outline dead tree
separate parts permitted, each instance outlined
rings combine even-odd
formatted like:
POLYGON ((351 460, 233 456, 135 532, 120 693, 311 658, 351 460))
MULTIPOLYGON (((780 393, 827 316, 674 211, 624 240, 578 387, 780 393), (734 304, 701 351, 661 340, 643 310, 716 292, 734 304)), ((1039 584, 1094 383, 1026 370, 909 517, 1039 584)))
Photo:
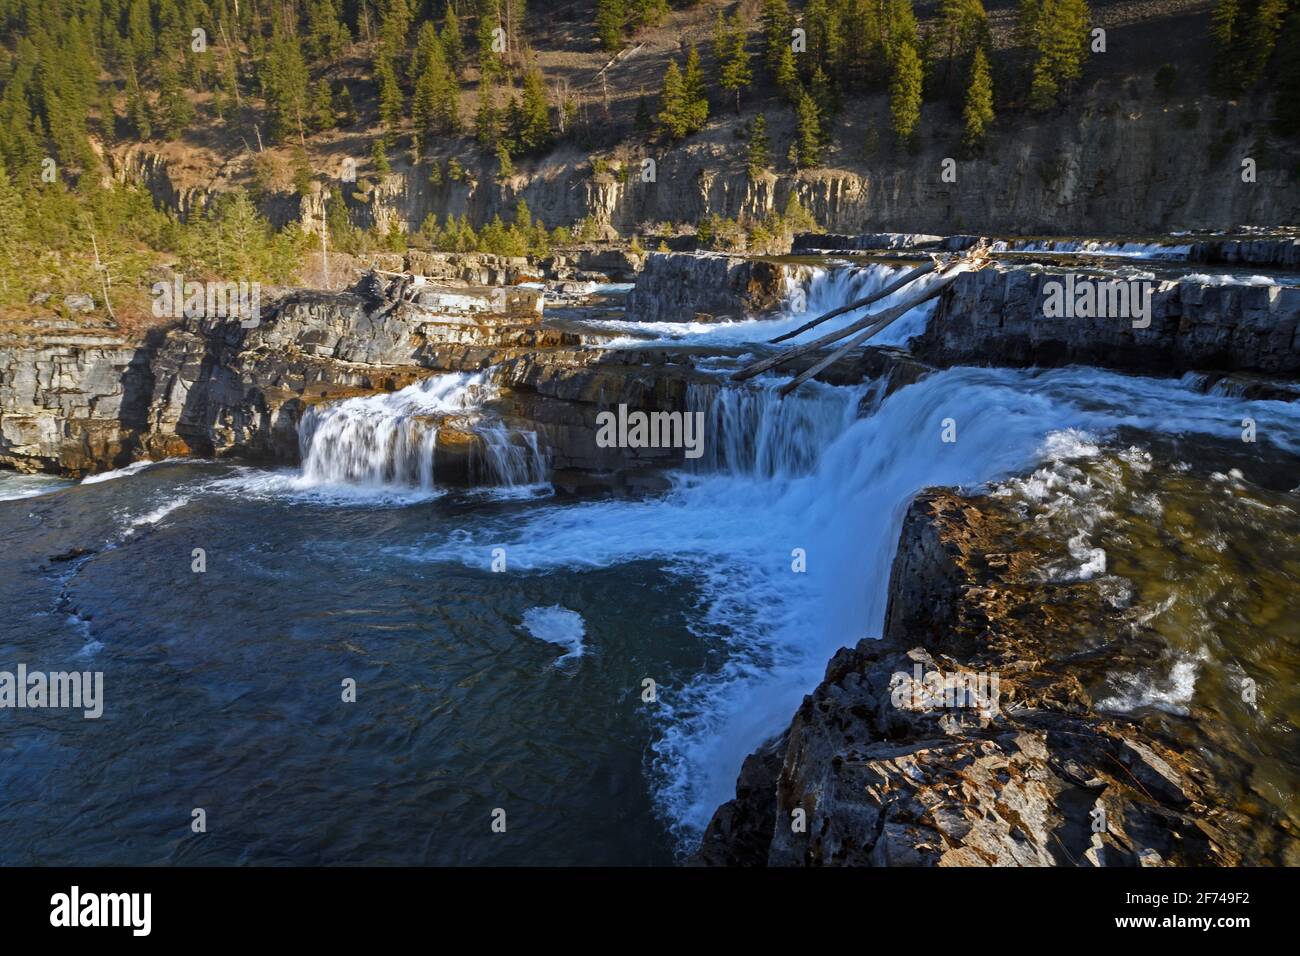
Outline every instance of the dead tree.
POLYGON ((982 269, 989 261, 986 247, 979 246, 963 254, 950 257, 942 263, 937 259, 907 273, 872 295, 827 312, 796 330, 772 341, 779 342, 808 330, 831 318, 871 304, 937 270, 937 278, 922 288, 913 287, 899 304, 856 320, 843 328, 822 336, 808 343, 790 348, 744 367, 732 375, 732 381, 745 381, 796 358, 853 336, 781 389, 779 394, 786 395, 916 307, 940 295, 961 273, 982 269))

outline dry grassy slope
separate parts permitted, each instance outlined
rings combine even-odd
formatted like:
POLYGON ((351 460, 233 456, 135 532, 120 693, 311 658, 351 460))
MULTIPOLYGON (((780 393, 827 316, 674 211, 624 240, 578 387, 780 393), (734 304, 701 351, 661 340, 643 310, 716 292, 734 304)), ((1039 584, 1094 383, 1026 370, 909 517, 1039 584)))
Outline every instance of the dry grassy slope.
MULTIPOLYGON (((1267 142, 1267 104, 1261 99, 1234 105, 1211 98, 1205 88, 1210 0, 1095 0, 1093 22, 1107 30, 1107 53, 1092 57, 1071 110, 1052 116, 1033 116, 1004 103, 987 157, 964 165, 956 187, 937 183, 938 161, 957 153, 958 115, 953 102, 926 104, 919 153, 903 153, 892 146, 886 97, 879 94, 851 99, 837 120, 824 168, 794 176, 782 158, 793 135, 792 112, 760 81, 739 115, 718 94, 708 129, 675 148, 636 136, 633 117, 642 90, 653 108, 666 62, 695 42, 711 68, 709 49, 715 11, 737 5, 703 2, 630 39, 627 54, 600 76, 609 56, 595 42, 590 2, 532 4, 527 33, 549 83, 574 90, 592 131, 590 143, 565 142, 549 157, 519 164, 514 180, 498 185, 468 137, 431 144, 439 158, 456 156, 473 170, 474 182, 432 189, 424 169, 411 170, 405 152, 394 157, 395 177, 367 203, 352 202, 361 224, 386 215, 416 227, 426 215, 507 213, 519 194, 552 225, 567 224, 591 212, 625 232, 651 221, 693 222, 706 212, 758 215, 796 189, 831 230, 868 228, 1118 232, 1283 222, 1300 218, 1296 186, 1281 147, 1267 142), (777 178, 750 186, 743 175, 737 131, 759 111, 769 118, 777 178), (587 167, 592 154, 627 160, 651 154, 661 165, 656 189, 593 179, 587 167), (1232 183, 1240 154, 1260 153, 1261 181, 1253 192, 1232 183), (1164 104, 1151 87, 1155 71, 1166 61, 1179 68, 1174 100, 1164 104), (863 149, 873 128, 881 144, 871 154, 863 149)), ((126 148, 117 152, 119 176, 146 182, 162 200, 186 210, 207 191, 250 181, 252 148, 245 135, 212 123, 178 143, 126 148)), ((312 164, 324 177, 336 177, 344 159, 352 156, 365 175, 375 130, 365 51, 360 45, 331 78, 349 78, 362 119, 353 127, 313 137, 308 144, 312 164)), ((988 0, 1000 101, 1016 99, 1009 53, 1017 0, 988 0)), ((287 148, 281 148, 284 195, 267 209, 278 222, 304 215, 288 181, 287 148)), ((751 50, 758 51, 758 0, 741 0, 741 13, 752 23, 751 50)), ((476 77, 471 69, 464 85, 463 113, 472 118, 476 77)), ((938 0, 917 4, 923 26, 937 15, 938 0)))

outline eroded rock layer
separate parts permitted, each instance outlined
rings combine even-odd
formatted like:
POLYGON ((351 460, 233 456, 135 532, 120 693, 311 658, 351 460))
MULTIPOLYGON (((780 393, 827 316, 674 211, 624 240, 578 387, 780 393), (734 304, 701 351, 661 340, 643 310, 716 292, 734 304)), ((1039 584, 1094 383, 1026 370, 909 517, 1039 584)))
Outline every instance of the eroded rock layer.
POLYGON ((890 602, 882 640, 868 639, 835 654, 820 685, 806 698, 785 732, 745 760, 734 798, 716 811, 694 861, 703 865, 983 866, 988 865, 1222 865, 1295 861, 1297 841, 1285 822, 1256 827, 1240 809, 1249 803, 1204 757, 1207 738, 1198 735, 1194 720, 1131 718, 1097 711, 1085 687, 1092 671, 1113 664, 1116 652, 1141 643, 1141 621, 1108 600, 1097 581, 1047 582, 1040 572, 1044 556, 1004 503, 935 490, 917 497, 907 515, 891 577, 890 602), (937 696, 933 675, 963 676, 962 687, 985 687, 985 696, 937 696), (995 707, 987 704, 991 674, 997 677, 995 707))

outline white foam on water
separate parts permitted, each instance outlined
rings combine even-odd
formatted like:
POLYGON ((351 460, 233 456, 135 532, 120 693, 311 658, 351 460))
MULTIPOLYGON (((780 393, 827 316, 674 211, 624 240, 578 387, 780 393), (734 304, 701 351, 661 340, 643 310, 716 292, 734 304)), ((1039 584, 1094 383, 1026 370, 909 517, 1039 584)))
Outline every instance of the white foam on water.
POLYGON ((567 652, 556 659, 553 665, 558 667, 564 662, 582 657, 585 651, 584 640, 586 628, 582 615, 558 605, 547 607, 533 607, 523 613, 522 626, 533 638, 551 644, 567 647, 567 652))
POLYGON ((161 461, 143 460, 138 461, 121 468, 87 476, 81 480, 81 485, 93 484, 117 479, 134 475, 142 471, 165 462, 172 463, 188 460, 186 459, 174 458, 161 461))
POLYGON ((1192 249, 1191 244, 1176 244, 1133 242, 1119 242, 1069 239, 1063 240, 1000 241, 993 244, 992 251, 997 252, 1009 251, 1054 254, 1078 254, 1139 259, 1164 260, 1186 260, 1192 249))
POLYGON ((765 399, 766 385, 717 393, 704 435, 713 470, 679 475, 670 493, 652 500, 584 502, 487 519, 473 531, 434 535, 392 552, 420 562, 457 562, 487 570, 493 546, 506 546, 514 573, 607 567, 631 561, 656 560, 699 594, 699 612, 691 628, 703 639, 721 642, 729 652, 724 665, 681 686, 662 688, 660 736, 653 745, 656 804, 686 846, 697 836, 717 806, 731 797, 743 757, 785 727, 804 695, 815 687, 835 649, 881 633, 892 563, 903 516, 916 492, 935 485, 973 486, 1020 472, 1056 455, 1089 454, 1118 426, 1239 438, 1242 415, 1267 417, 1269 441, 1300 449, 1300 408, 1198 394, 1176 381, 1130 377, 1090 369, 1024 370, 956 368, 933 374, 889 396, 866 419, 853 416, 861 390, 824 387, 791 402, 765 399), (959 423, 956 443, 941 442, 942 421, 950 416, 959 423), (806 553, 806 573, 791 570, 796 547, 806 553))
POLYGON ((1098 701, 1096 706, 1099 710, 1117 713, 1129 713, 1148 707, 1179 715, 1186 715, 1194 695, 1201 664, 1207 656, 1203 649, 1198 656, 1179 654, 1175 656, 1168 673, 1124 674, 1115 675, 1109 680, 1115 688, 1114 693, 1098 701))
POLYGON ((188 504, 191 500, 190 496, 186 495, 167 500, 149 512, 145 514, 132 518, 128 521, 123 536, 131 536, 140 528, 156 525, 171 513, 188 504))
POLYGON ((431 501, 445 494, 445 490, 392 485, 309 484, 298 469, 264 470, 249 466, 238 466, 228 475, 208 481, 202 485, 202 490, 210 493, 264 500, 287 500, 298 504, 334 507, 405 507, 431 501))
POLYGON ((1192 273, 1180 277, 1178 281, 1189 282, 1205 285, 1220 285, 1268 286, 1279 285, 1278 281, 1268 276, 1260 275, 1252 275, 1240 276, 1229 274, 1216 274, 1192 273))
POLYGON ((28 475, 4 471, 0 471, 0 501, 20 500, 51 493, 72 484, 69 480, 42 474, 28 475))

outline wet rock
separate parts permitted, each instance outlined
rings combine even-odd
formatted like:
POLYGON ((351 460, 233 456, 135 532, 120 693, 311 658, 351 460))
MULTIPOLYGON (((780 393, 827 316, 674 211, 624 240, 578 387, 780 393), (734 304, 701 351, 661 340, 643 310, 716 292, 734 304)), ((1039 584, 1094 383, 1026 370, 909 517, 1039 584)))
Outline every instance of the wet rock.
POLYGON ((1197 755, 1153 727, 1095 712, 1080 682, 1080 648, 1131 640, 1132 621, 1105 601, 1091 581, 1049 586, 1036 571, 1040 558, 1014 514, 998 500, 939 491, 918 495, 905 520, 891 580, 885 635, 836 652, 821 683, 803 702, 785 733, 748 758, 733 798, 717 810, 692 861, 700 865, 1041 866, 1229 865, 1250 861, 1253 848, 1240 817, 1206 807, 1207 768, 1197 755), (938 687, 975 687, 981 674, 987 681, 981 707, 957 693, 933 693, 938 687))

